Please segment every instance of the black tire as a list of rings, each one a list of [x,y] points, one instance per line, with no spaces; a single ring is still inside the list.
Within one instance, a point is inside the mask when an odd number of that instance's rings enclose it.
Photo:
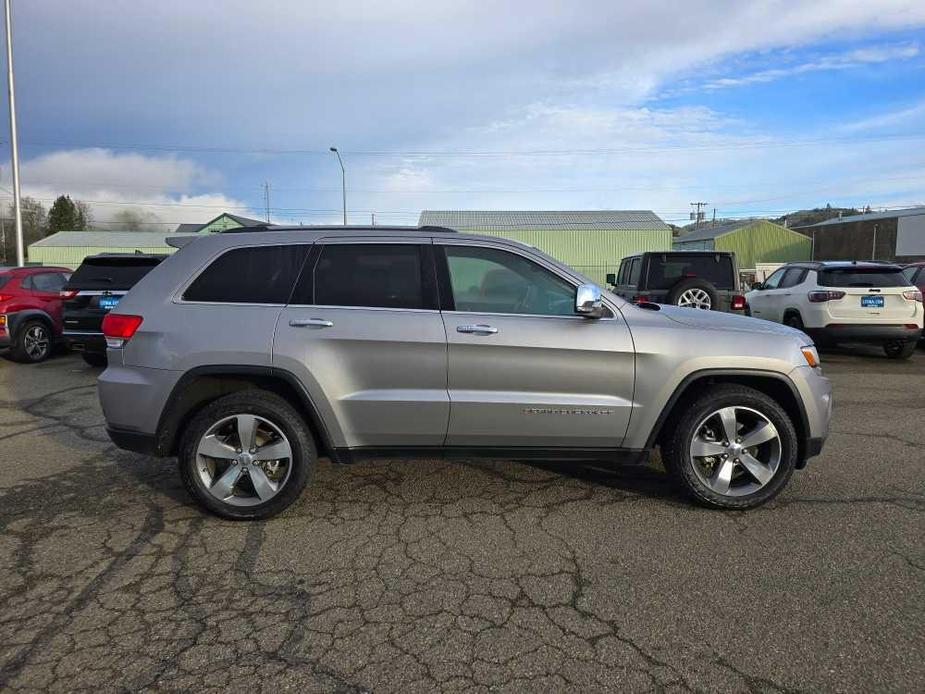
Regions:
[[[662,458],[666,468],[684,490],[700,504],[714,508],[731,509],[745,509],[755,507],[765,503],[777,495],[786,485],[792,475],[798,460],[798,443],[795,428],[789,416],[777,402],[762,392],[743,386],[729,384],[711,387],[691,404],[684,406],[684,411],[661,442]],[[717,493],[704,484],[694,471],[694,462],[690,454],[690,446],[698,425],[713,412],[719,409],[732,406],[752,408],[766,417],[777,430],[781,445],[780,463],[773,477],[762,487],[752,494],[740,496],[728,496]]]
[[[804,324],[801,317],[798,313],[792,312],[787,314],[784,320],[784,324],[790,327],[803,331],[805,330]]]
[[[286,400],[270,392],[255,389],[236,392],[215,400],[197,414],[183,432],[180,444],[178,459],[181,476],[188,491],[199,503],[214,514],[233,520],[267,519],[279,513],[295,501],[312,478],[317,467],[317,453],[312,435],[303,418]],[[250,506],[236,506],[222,502],[208,492],[196,469],[199,441],[215,423],[226,417],[244,413],[256,415],[271,422],[285,434],[292,448],[291,469],[283,487],[267,502]]]
[[[16,330],[11,348],[11,355],[14,360],[25,363],[38,363],[47,359],[51,356],[54,346],[54,341],[51,329],[48,323],[38,318],[27,320]],[[35,340],[40,340],[44,347],[37,349]]]
[[[685,292],[696,289],[702,290],[708,296],[710,303],[710,310],[720,310],[719,301],[719,295],[715,286],[711,283],[705,280],[697,278],[690,278],[679,282],[671,288],[668,294],[668,304],[678,305]]]
[[[87,365],[94,367],[98,367],[105,368],[108,364],[108,359],[106,353],[90,352],[84,352],[81,356]]]
[[[916,349],[916,341],[908,341],[902,342],[898,341],[894,341],[883,344],[883,349],[887,357],[891,359],[908,359],[912,356]]]

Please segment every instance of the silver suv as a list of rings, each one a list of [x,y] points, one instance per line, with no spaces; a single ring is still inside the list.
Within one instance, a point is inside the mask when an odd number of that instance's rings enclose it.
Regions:
[[[103,321],[110,365],[99,378],[99,392],[110,438],[122,448],[162,456],[176,455],[188,491],[209,510],[228,518],[265,518],[291,505],[310,480],[321,454],[340,464],[370,456],[453,456],[641,463],[658,444],[666,468],[695,499],[710,506],[743,509],[768,501],[785,486],[793,472],[821,450],[831,415],[831,391],[810,338],[790,327],[734,315],[650,304],[638,307],[600,289],[561,263],[522,243],[425,227],[268,227],[263,230],[214,234],[189,243],[143,278]]]

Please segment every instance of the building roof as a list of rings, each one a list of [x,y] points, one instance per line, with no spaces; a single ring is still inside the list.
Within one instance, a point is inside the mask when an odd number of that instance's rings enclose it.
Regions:
[[[223,213],[204,223],[198,224],[182,223],[177,226],[175,233],[197,233],[212,224],[223,218],[227,218],[243,227],[258,226],[262,226],[267,224],[267,222],[224,212]]]
[[[197,223],[180,223],[175,230],[175,233],[196,233],[205,225]]]
[[[99,247],[122,248],[154,248],[167,247],[165,238],[173,236],[173,234],[162,232],[138,231],[61,231],[32,243],[29,247]]]
[[[674,243],[682,243],[690,241],[700,241],[711,240],[722,235],[751,225],[756,222],[765,220],[750,218],[752,219],[742,219],[724,222],[713,227],[708,223],[703,227],[682,235],[674,239]]]
[[[814,224],[805,226],[799,228],[813,228],[851,222],[898,218],[908,216],[925,215],[925,205],[916,207],[889,211],[868,213],[841,217],[837,217]]]
[[[423,210],[418,223],[422,226],[441,226],[473,232],[495,230],[520,230],[553,229],[566,231],[583,230],[650,230],[667,231],[671,228],[652,211],[642,210],[562,211],[481,211],[459,210]]]

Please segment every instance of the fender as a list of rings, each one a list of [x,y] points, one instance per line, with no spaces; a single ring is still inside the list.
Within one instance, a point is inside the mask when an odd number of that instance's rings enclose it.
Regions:
[[[799,444],[801,459],[807,450],[811,450],[809,421],[802,398],[796,386],[788,376],[779,372],[744,369],[702,369],[688,374],[678,385],[665,404],[646,441],[646,448],[650,449],[654,447],[663,427],[667,421],[675,406],[691,384],[699,380],[717,377],[730,377],[772,379],[781,382],[787,386],[798,408],[800,421],[801,433]]]
[[[190,384],[198,378],[212,376],[239,376],[245,379],[258,379],[270,382],[275,381],[285,383],[296,395],[320,446],[326,449],[332,448],[333,442],[328,429],[319,411],[305,387],[292,373],[277,367],[234,364],[197,366],[184,373],[176,383],[167,399],[158,422],[155,437],[155,454],[163,456],[172,454],[175,448],[180,422],[187,410],[178,407]]]
[[[46,312],[40,309],[32,308],[28,308],[12,312],[6,314],[7,318],[7,327],[8,333],[12,338],[16,333],[19,325],[30,319],[37,318],[46,323],[50,329],[54,338],[60,337],[60,332],[56,330],[52,317]]]

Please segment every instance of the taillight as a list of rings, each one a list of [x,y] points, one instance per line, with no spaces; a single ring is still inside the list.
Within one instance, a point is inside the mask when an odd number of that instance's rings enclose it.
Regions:
[[[79,292],[76,290],[59,290],[59,297],[64,300],[68,300],[76,297]]]
[[[732,297],[731,306],[732,310],[743,310],[746,304],[746,300],[744,296],[740,295],[735,295]]]
[[[106,339],[107,346],[113,348],[121,348],[127,340],[131,338],[141,324],[143,320],[141,316],[125,314],[110,314],[105,315],[102,322],[102,331]]]
[[[903,297],[907,300],[914,301],[923,302],[923,295],[921,291],[917,289],[912,290],[907,290],[903,292]]]
[[[634,300],[635,303],[649,303],[651,298],[647,295],[638,295]]]
[[[827,291],[815,291],[809,292],[808,296],[809,302],[820,303],[835,300],[840,300],[847,294],[843,291],[839,291],[829,290]]]

